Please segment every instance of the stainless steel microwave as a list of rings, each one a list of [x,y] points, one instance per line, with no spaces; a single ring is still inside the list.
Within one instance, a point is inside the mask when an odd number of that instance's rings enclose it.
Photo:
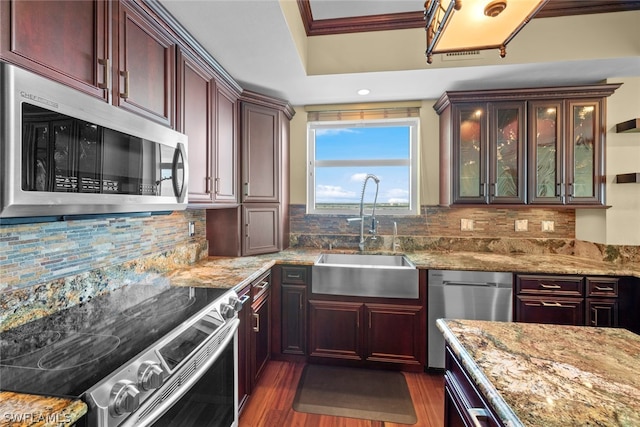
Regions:
[[[0,169],[2,173],[0,200],[0,221],[7,222],[7,218],[61,217],[98,214],[146,213],[182,210],[186,208],[188,183],[187,136],[154,122],[118,108],[103,101],[9,64],[0,62],[0,83],[2,92],[0,100]]]

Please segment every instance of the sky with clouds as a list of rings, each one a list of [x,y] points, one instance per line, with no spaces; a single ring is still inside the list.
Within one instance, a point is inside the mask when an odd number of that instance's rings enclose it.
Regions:
[[[407,126],[384,127],[360,127],[316,129],[316,160],[336,160],[373,161],[383,159],[399,159],[408,158],[410,150],[409,130]],[[409,166],[402,166],[369,165],[367,166],[344,166],[316,167],[316,203],[359,203],[366,174],[374,174],[379,178],[378,203],[409,203]],[[370,179],[366,186],[365,202],[371,203],[375,196],[376,184]]]

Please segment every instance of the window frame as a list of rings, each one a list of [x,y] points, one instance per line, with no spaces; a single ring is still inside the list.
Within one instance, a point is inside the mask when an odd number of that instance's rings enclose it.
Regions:
[[[419,156],[420,122],[419,117],[407,117],[405,118],[348,120],[330,121],[308,121],[307,126],[307,187],[306,214],[329,215],[339,214],[352,215],[359,215],[359,207],[357,206],[352,209],[317,209],[315,200],[316,188],[316,167],[333,166],[347,166],[351,165],[355,167],[370,166],[409,166],[409,209],[388,208],[376,206],[376,215],[414,216],[419,215],[419,191],[418,186],[420,170],[418,162]],[[315,160],[315,133],[317,129],[331,129],[352,127],[395,127],[405,125],[409,128],[409,158],[395,159],[347,160]]]

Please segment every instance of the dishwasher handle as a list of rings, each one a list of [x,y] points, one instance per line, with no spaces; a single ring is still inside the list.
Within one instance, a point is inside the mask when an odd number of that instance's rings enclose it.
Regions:
[[[443,286],[458,286],[481,287],[498,287],[511,286],[511,284],[501,284],[494,282],[468,282],[456,281],[443,281]]]

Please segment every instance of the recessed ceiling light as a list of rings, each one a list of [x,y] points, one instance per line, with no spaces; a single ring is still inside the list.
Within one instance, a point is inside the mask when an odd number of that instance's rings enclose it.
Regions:
[[[360,95],[368,95],[370,92],[370,90],[366,89],[361,89],[356,92]]]

